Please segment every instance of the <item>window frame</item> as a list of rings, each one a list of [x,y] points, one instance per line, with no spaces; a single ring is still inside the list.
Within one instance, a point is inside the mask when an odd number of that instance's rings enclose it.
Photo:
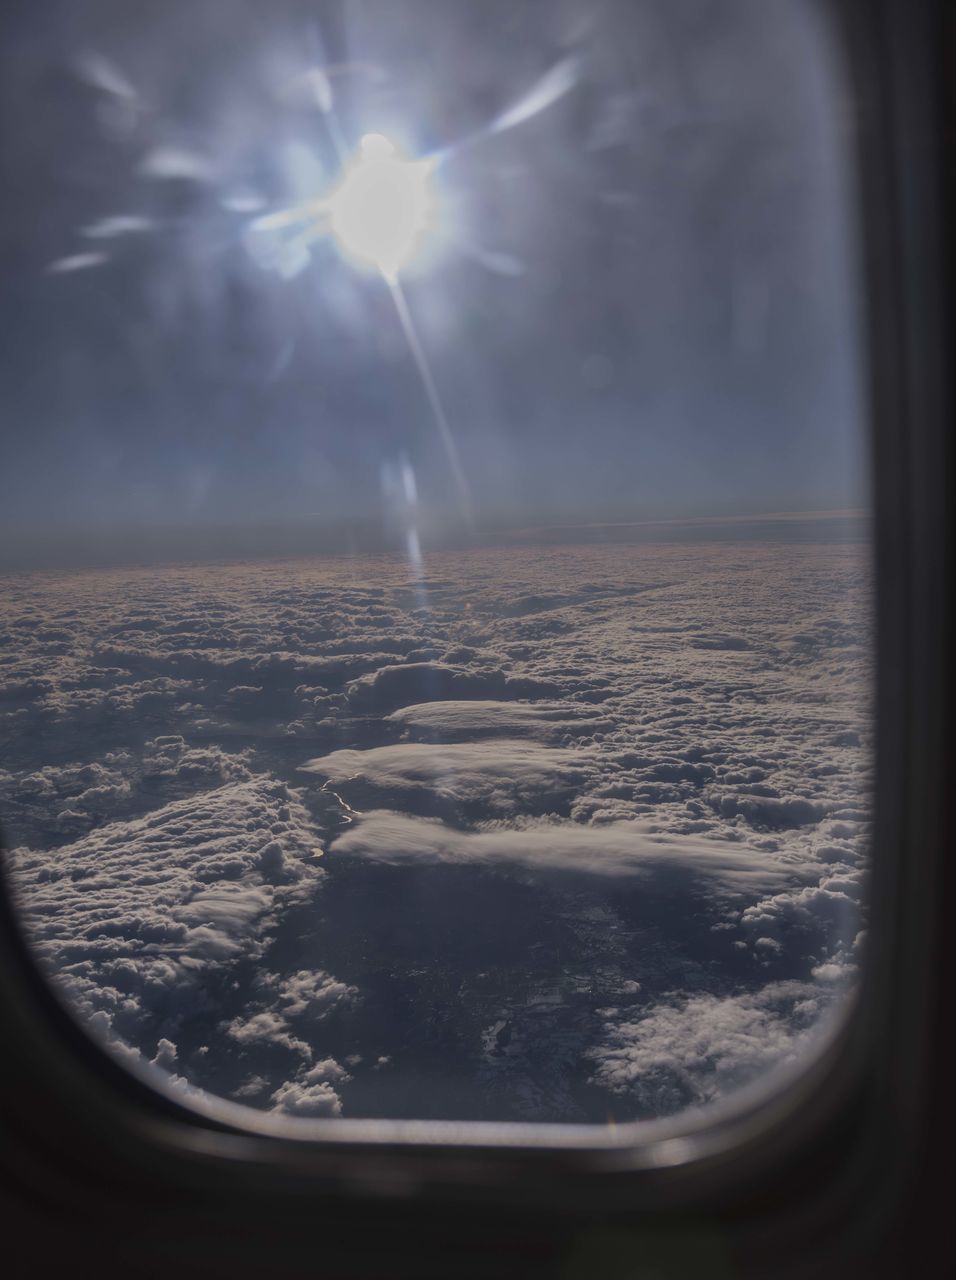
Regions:
[[[941,997],[934,975],[946,838],[953,828],[947,794],[952,755],[952,489],[947,468],[949,391],[945,357],[942,130],[946,120],[938,64],[943,6],[931,0],[820,0],[846,66],[859,158],[859,196],[877,580],[876,779],[870,894],[871,940],[855,1007],[818,1054],[778,1088],[750,1090],[703,1115],[637,1125],[645,1140],[595,1142],[591,1127],[522,1126],[432,1122],[331,1121],[247,1124],[248,1109],[215,1103],[203,1117],[114,1062],[67,1014],[32,962],[8,894],[0,886],[0,1024],[9,1029],[0,1115],[7,1142],[0,1164],[0,1191],[51,1213],[68,1203],[93,1208],[119,1192],[146,1221],[155,1194],[181,1216],[198,1202],[237,1222],[247,1206],[265,1200],[285,1213],[345,1215],[369,1203],[400,1232],[441,1204],[455,1222],[489,1209],[533,1233],[560,1212],[563,1232],[576,1222],[683,1222],[689,1213],[723,1225],[747,1256],[759,1257],[768,1222],[775,1221],[804,1250],[851,1214],[858,1239],[873,1237],[888,1204],[898,1204],[926,1141],[928,1050]]]

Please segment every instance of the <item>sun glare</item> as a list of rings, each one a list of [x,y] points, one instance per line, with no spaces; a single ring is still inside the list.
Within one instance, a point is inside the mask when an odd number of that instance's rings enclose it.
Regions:
[[[350,258],[378,268],[387,279],[394,280],[399,270],[411,259],[428,224],[432,203],[429,189],[432,166],[428,161],[409,161],[402,158],[391,141],[381,134],[367,134],[362,138],[358,155],[347,170],[341,183],[329,200],[330,224],[339,246]]]

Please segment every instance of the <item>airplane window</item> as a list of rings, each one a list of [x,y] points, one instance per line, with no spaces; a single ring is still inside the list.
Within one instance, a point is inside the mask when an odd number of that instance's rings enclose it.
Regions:
[[[53,2],[3,16],[2,270],[4,435],[0,447],[0,804],[8,886],[36,963],[66,1007],[113,1056],[188,1102],[215,1097],[282,1117],[551,1122],[608,1127],[713,1107],[810,1059],[851,1007],[862,958],[871,777],[872,567],[851,113],[842,69],[822,7],[788,0],[460,0]]]

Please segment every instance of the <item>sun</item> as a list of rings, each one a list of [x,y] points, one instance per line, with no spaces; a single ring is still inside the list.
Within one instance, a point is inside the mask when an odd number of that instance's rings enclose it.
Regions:
[[[328,199],[330,226],[339,246],[348,257],[362,264],[376,267],[388,280],[395,280],[400,269],[411,260],[418,248],[423,232],[428,228],[432,206],[431,181],[433,166],[428,160],[410,161],[403,158],[389,139],[380,134],[367,134],[361,140],[358,154],[346,171],[340,184]]]

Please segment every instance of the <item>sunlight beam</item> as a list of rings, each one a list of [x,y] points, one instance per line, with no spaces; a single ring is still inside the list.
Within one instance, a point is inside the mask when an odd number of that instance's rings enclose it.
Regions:
[[[397,278],[389,279],[385,277],[411,354],[421,379],[434,420],[438,428],[456,486],[458,490],[462,514],[469,526],[474,526],[470,492],[455,439],[426,356],[419,339],[401,286]]]

